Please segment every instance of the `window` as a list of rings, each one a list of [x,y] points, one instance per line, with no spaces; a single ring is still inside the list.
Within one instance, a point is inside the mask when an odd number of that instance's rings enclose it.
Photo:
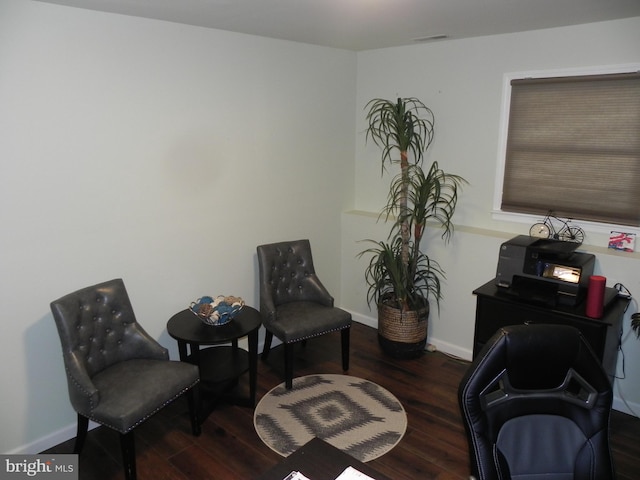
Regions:
[[[640,226],[640,72],[626,73],[537,78],[511,79],[509,110],[501,202],[500,207],[503,212],[525,213],[541,215],[551,209],[561,216],[597,222],[634,226]]]

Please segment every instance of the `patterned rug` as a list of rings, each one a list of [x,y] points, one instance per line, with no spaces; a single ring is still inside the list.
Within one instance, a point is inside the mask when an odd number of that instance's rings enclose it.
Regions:
[[[254,425],[260,439],[274,451],[285,457],[315,437],[321,438],[341,450],[364,462],[372,460],[391,450],[403,437],[407,424],[406,414],[402,405],[395,396],[375,383],[355,377],[343,375],[313,375],[294,378],[292,390],[286,390],[284,383],[272,389],[259,401],[254,414]]]

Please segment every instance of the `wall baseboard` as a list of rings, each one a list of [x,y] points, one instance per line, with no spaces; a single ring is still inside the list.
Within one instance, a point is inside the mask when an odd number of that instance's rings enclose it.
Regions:
[[[624,397],[623,392],[621,392],[620,383],[616,382],[615,381],[614,390],[613,409],[625,413],[640,418],[640,404],[633,402],[628,402]],[[615,394],[617,390],[618,394]]]
[[[460,347],[460,346],[452,344],[448,342],[442,341],[436,338],[429,338],[429,344],[435,347],[435,349],[448,355],[470,361],[472,358],[472,350]],[[352,319],[357,322],[377,329],[377,319],[353,312],[349,312],[352,314]]]
[[[76,437],[77,424],[75,422],[52,433],[35,440],[35,441],[18,447],[6,453],[8,454],[24,455],[31,454],[37,454]],[[96,422],[89,421],[89,431],[99,426]]]

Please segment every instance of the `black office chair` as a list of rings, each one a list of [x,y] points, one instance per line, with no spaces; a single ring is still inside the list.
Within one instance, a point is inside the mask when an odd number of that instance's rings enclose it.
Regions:
[[[266,335],[262,357],[265,361],[269,354],[274,335],[284,343],[285,353],[285,380],[287,390],[292,388],[294,352],[294,344],[334,331],[341,331],[342,357],[342,367],[345,372],[349,367],[349,353],[350,329],[352,320],[350,313],[333,306],[334,300],[320,281],[315,272],[309,240],[298,240],[257,246],[257,251],[259,266],[260,308],[266,330]]]
[[[478,355],[460,383],[458,396],[469,444],[472,475],[478,480],[535,480],[613,480],[615,476],[609,444],[609,421],[613,395],[611,385],[607,375],[588,344],[577,329],[569,326],[533,324],[504,327],[497,332]]]
[[[133,429],[181,395],[187,394],[193,434],[200,435],[200,427],[196,407],[197,400],[195,387],[199,380],[198,366],[169,360],[168,351],[147,334],[137,322],[122,279],[116,279],[82,289],[62,297],[50,304],[61,342],[70,400],[78,416],[77,432],[74,453],[81,453],[90,420],[120,432],[125,478],[136,479],[135,447]]]

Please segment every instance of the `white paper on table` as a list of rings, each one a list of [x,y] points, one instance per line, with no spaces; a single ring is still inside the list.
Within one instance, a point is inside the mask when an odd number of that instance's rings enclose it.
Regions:
[[[283,480],[309,480],[308,478],[301,473],[296,471],[292,471],[291,473],[286,476]]]
[[[349,465],[335,480],[376,480],[370,477],[350,466]]]

